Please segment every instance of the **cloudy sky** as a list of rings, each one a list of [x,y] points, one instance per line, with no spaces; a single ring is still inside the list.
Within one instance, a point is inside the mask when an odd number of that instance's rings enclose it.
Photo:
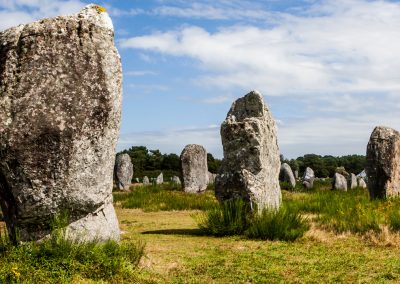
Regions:
[[[135,145],[144,145],[149,148],[178,154],[185,145],[191,143],[201,144],[217,157],[222,157],[222,147],[219,135],[219,127],[234,100],[255,89],[262,93],[279,126],[278,139],[281,152],[286,157],[292,158],[308,153],[339,155],[364,154],[370,133],[377,124],[400,129],[400,1],[329,0],[325,1],[309,0],[212,0],[191,1],[177,0],[137,0],[127,1],[115,0],[96,3],[106,7],[114,22],[116,42],[122,58],[124,74],[123,115],[118,150]],[[11,0],[0,0],[0,30],[45,17],[76,12],[91,1]]]

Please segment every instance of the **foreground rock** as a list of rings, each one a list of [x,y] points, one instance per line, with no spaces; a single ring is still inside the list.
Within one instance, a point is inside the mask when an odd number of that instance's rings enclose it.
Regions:
[[[191,144],[185,147],[182,152],[180,158],[181,162],[183,183],[183,188],[185,192],[194,193],[199,193],[205,191],[207,187],[208,181],[207,153],[205,149],[201,145]]]
[[[400,194],[400,133],[393,129],[386,127],[376,127],[372,133],[367,148],[366,167],[367,183],[371,198],[383,198],[397,196]]]
[[[133,175],[133,167],[130,156],[127,154],[121,154],[116,157],[115,168],[114,166],[115,176],[116,182],[119,189],[122,190],[129,191],[129,189]]]
[[[338,173],[336,173],[334,174],[333,183],[333,190],[336,190],[347,191],[347,182],[346,177]]]
[[[285,182],[289,183],[292,188],[295,188],[296,184],[295,176],[294,175],[291,168],[287,163],[283,163],[281,166],[280,173],[280,180]]]
[[[311,168],[307,167],[303,175],[302,182],[303,180],[302,184],[308,189],[314,188],[313,187],[313,183],[315,179],[314,171]]]
[[[107,13],[100,6],[89,5],[77,15],[52,18],[12,28],[0,33],[0,202],[10,236],[15,241],[17,233],[21,241],[38,240],[49,234],[51,222],[54,216],[66,210],[70,215],[67,231],[71,237],[77,236],[81,239],[118,240],[120,233],[117,219],[112,203],[112,190],[116,143],[119,131],[121,104],[121,82],[122,76],[120,58],[114,44],[112,23]]]
[[[234,102],[225,120],[221,126],[221,134],[224,153],[224,157],[220,171],[216,178],[215,185],[215,193],[218,200],[223,201],[235,198],[241,198],[256,206],[260,210],[267,207],[272,208],[279,208],[281,201],[281,193],[279,183],[280,160],[277,142],[276,125],[260,93],[254,91],[250,93]]]
[[[351,189],[353,189],[357,187],[358,186],[357,179],[356,175],[352,173],[351,173],[348,178],[348,187]]]

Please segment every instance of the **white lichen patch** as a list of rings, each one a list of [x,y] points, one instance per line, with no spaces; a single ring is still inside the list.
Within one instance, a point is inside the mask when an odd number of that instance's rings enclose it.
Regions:
[[[103,28],[105,28],[114,31],[113,25],[112,21],[105,8],[95,4],[89,4],[83,8],[79,14],[79,17],[87,19],[92,21],[97,25]]]

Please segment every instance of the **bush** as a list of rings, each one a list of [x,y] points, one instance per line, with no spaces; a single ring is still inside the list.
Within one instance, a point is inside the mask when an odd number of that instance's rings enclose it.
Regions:
[[[199,228],[207,235],[221,236],[244,235],[251,239],[278,240],[293,241],[302,236],[309,228],[308,222],[302,218],[296,208],[282,207],[278,210],[270,209],[264,209],[260,215],[251,212],[249,205],[240,199],[236,199],[219,204],[207,211],[199,218],[198,223]]]
[[[213,192],[207,191],[201,194],[184,193],[177,185],[171,184],[163,184],[161,185],[156,185],[144,186],[132,188],[133,191],[128,193],[114,193],[114,202],[121,202],[121,206],[124,208],[140,208],[146,211],[158,211],[181,210],[204,210],[212,207],[217,203]]]
[[[400,212],[398,208],[397,209],[393,209],[389,212],[388,216],[389,228],[393,231],[400,231]]]
[[[144,249],[142,244],[129,243],[121,244],[114,241],[108,241],[103,243],[91,242],[83,242],[73,241],[67,238],[65,234],[65,230],[56,225],[52,232],[51,237],[40,242],[28,242],[18,245],[13,245],[4,233],[0,235],[0,283],[14,283],[18,282],[27,283],[69,283],[74,282],[75,277],[99,281],[100,280],[121,281],[131,279],[134,275],[134,271],[143,255]]]
[[[307,220],[302,217],[298,210],[293,207],[282,206],[279,210],[264,209],[260,215],[256,215],[254,216],[250,226],[245,233],[247,237],[252,239],[273,240],[293,241],[303,236],[305,232],[309,229],[309,224]]]
[[[250,209],[246,203],[240,199],[233,199],[225,202],[221,204],[217,204],[202,215],[198,223],[199,228],[207,235],[222,236],[241,235],[245,231],[248,226],[249,221]]]

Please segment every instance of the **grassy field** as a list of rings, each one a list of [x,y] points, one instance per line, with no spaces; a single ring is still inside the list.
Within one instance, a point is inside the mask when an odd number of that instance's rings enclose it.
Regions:
[[[205,214],[203,210],[207,210],[217,204],[211,192],[201,195],[186,195],[178,189],[165,186],[162,190],[150,187],[140,189],[135,193],[115,193],[115,205],[122,232],[122,244],[145,244],[144,254],[135,270],[129,275],[122,271],[118,277],[98,278],[78,274],[71,278],[73,283],[305,283],[332,283],[336,282],[353,283],[398,283],[400,279],[400,236],[398,229],[399,200],[392,200],[373,202],[369,201],[367,192],[359,189],[348,192],[328,192],[329,182],[317,185],[318,190],[307,192],[283,191],[283,203],[301,213],[309,222],[309,229],[302,237],[294,241],[265,241],[248,239],[245,235],[222,237],[207,236],[198,226],[199,217]],[[190,209],[197,200],[206,200],[208,205],[196,210],[185,210],[184,203]],[[176,205],[175,210],[169,209],[159,200],[160,194],[167,195],[172,207]],[[14,283],[31,283],[28,278],[21,278]],[[0,258],[0,271],[4,271],[6,264]],[[48,277],[48,283],[58,283],[55,277]],[[21,259],[13,264],[23,266],[25,260]],[[41,267],[37,270],[43,270],[52,268]],[[133,195],[137,200],[132,203]]]

